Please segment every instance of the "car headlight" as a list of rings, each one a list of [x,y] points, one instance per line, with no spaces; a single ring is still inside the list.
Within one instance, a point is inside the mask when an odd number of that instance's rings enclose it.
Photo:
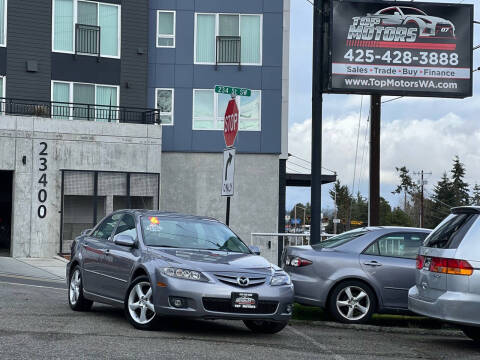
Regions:
[[[291,280],[289,275],[285,273],[280,273],[274,275],[271,280],[270,285],[274,286],[289,285],[291,284]]]
[[[166,267],[161,269],[161,273],[166,276],[171,277],[182,279],[207,282],[209,281],[207,277],[203,274],[202,273],[197,271],[179,268],[170,267]]]

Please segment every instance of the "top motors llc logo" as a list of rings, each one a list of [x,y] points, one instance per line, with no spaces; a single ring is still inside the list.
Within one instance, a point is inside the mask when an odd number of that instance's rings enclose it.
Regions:
[[[347,38],[348,42],[353,42],[349,45],[355,45],[358,41],[362,41],[408,43],[413,43],[420,39],[429,40],[455,40],[455,26],[451,21],[440,17],[428,15],[423,11],[417,8],[404,6],[392,6],[380,10],[373,14],[368,14],[365,16],[357,16],[352,18],[352,23],[349,28]]]

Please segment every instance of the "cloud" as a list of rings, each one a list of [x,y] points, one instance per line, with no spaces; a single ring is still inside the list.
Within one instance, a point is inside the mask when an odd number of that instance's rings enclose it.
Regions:
[[[480,125],[474,118],[461,118],[453,112],[436,119],[430,118],[418,119],[412,114],[410,119],[400,118],[387,122],[382,122],[381,135],[381,187],[390,189],[398,183],[398,176],[394,167],[405,166],[412,171],[424,170],[432,173],[429,187],[436,183],[444,172],[450,170],[454,156],[458,155],[466,167],[467,172],[466,177],[467,181],[473,184],[480,181],[480,169],[477,165],[480,161],[480,153],[477,148],[480,141]],[[354,174],[358,124],[358,114],[351,113],[338,117],[331,116],[325,119],[323,125],[323,166],[336,171],[341,182],[346,184],[351,188]],[[302,122],[293,124],[289,130],[289,152],[308,161],[311,161],[311,118]],[[368,135],[365,139],[367,128],[367,120],[365,115],[361,121],[356,170],[356,188],[358,179],[364,184],[368,179]],[[287,162],[288,169],[294,169],[300,172],[310,172],[303,169],[293,164],[308,166],[308,164],[292,157]],[[364,159],[362,166],[362,155]]]

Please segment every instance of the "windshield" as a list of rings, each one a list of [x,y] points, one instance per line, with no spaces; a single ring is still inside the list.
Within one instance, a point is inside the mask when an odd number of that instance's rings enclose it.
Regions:
[[[422,15],[426,16],[427,14],[422,11],[418,9],[412,8],[406,8],[402,7],[400,8],[404,15]]]
[[[143,240],[146,246],[159,247],[184,248],[195,249],[225,251],[231,252],[250,253],[248,248],[229,228],[222,224],[214,221],[192,219],[176,218],[163,218],[160,216],[149,216],[145,217],[141,217],[141,223],[143,234]]]
[[[342,234],[332,237],[327,240],[322,242],[319,244],[312,245],[313,248],[333,248],[347,243],[367,233],[368,229],[362,228],[361,229],[357,229],[342,233]]]

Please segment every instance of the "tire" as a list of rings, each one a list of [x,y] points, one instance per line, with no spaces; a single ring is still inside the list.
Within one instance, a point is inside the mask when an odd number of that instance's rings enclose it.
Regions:
[[[461,327],[461,328],[465,335],[471,339],[476,342],[480,342],[480,327],[464,326]]]
[[[158,324],[158,316],[155,311],[152,299],[152,286],[148,277],[146,276],[142,276],[135,279],[129,287],[125,298],[124,305],[125,314],[131,324],[136,328],[142,330],[152,330],[156,328]]]
[[[68,285],[68,298],[69,304],[72,310],[77,311],[86,311],[90,310],[94,302],[85,298],[83,292],[83,283],[81,271],[79,266],[75,266],[70,274]]]
[[[257,320],[243,320],[245,326],[253,332],[256,333],[274,334],[279,332],[284,329],[287,325],[289,321],[277,321]]]
[[[328,301],[328,310],[335,320],[344,323],[356,324],[368,322],[375,310],[377,300],[375,295],[371,288],[363,282],[356,280],[349,280],[337,284],[332,291]]]

